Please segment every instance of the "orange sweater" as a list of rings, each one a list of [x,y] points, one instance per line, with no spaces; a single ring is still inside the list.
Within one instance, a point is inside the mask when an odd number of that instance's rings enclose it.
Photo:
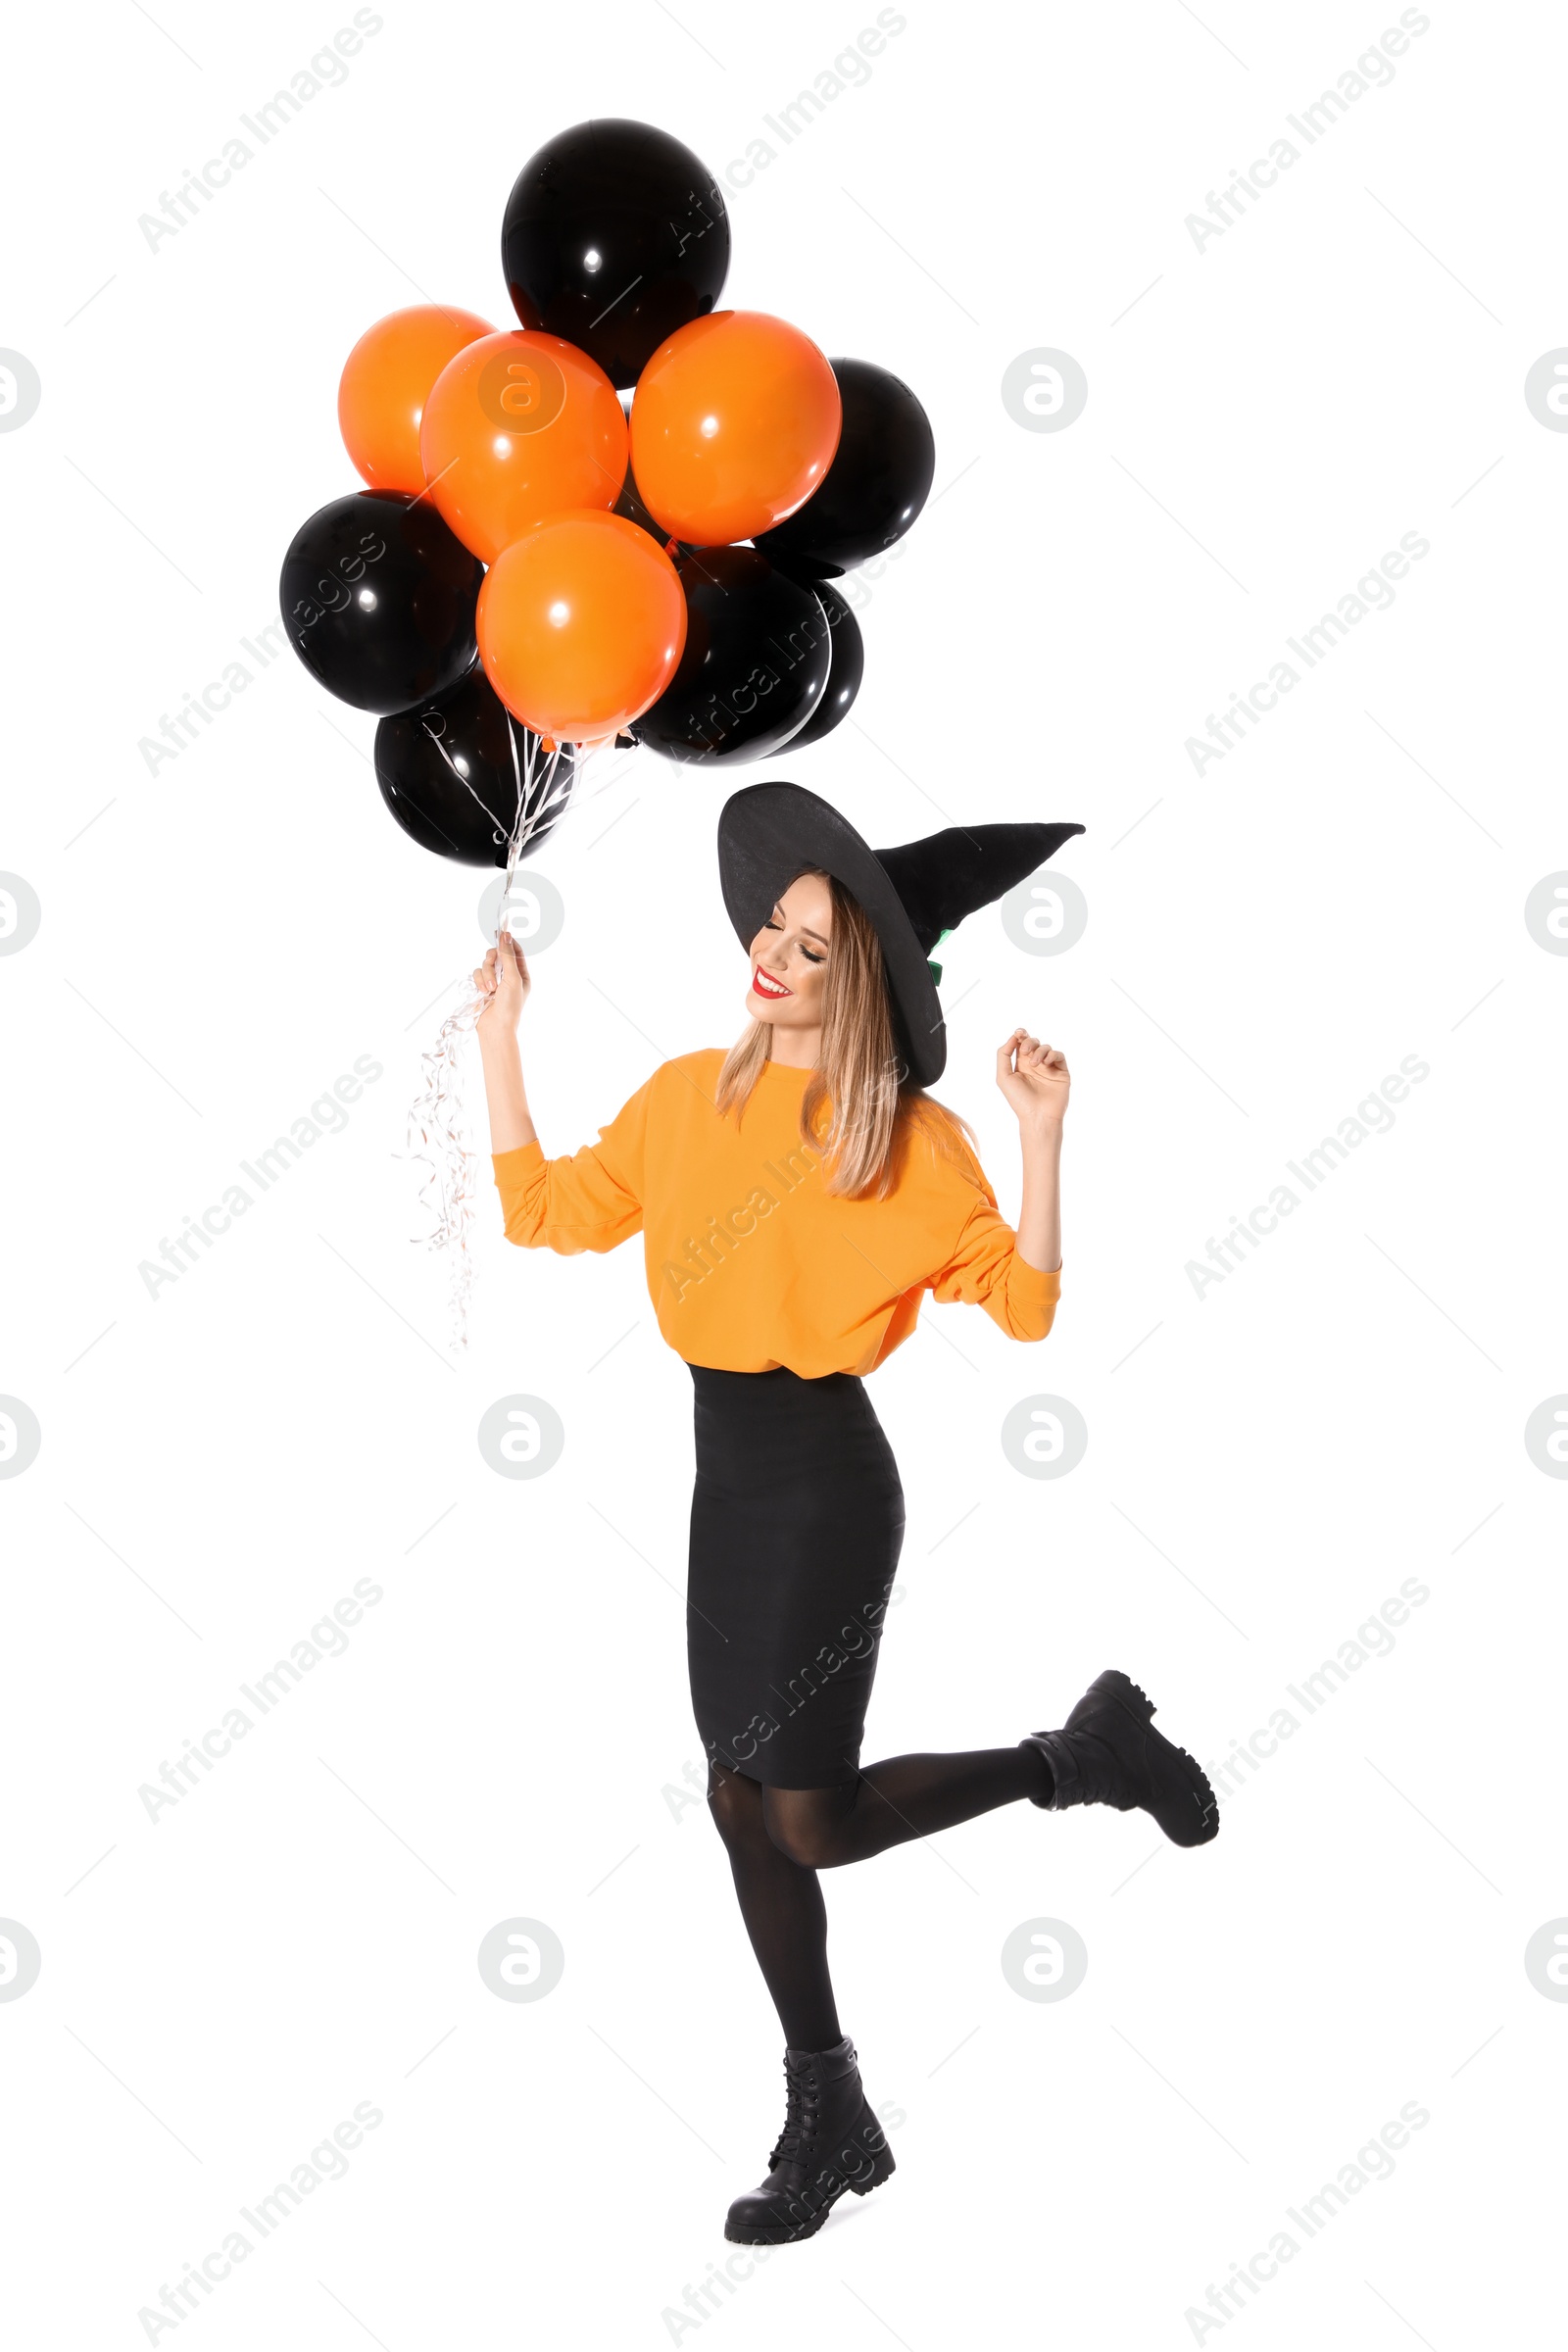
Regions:
[[[564,1253],[608,1250],[642,1230],[648,1283],[662,1337],[688,1363],[752,1373],[784,1365],[802,1377],[870,1372],[912,1332],[926,1289],[941,1302],[978,1302],[1012,1339],[1037,1341],[1049,1334],[1059,1293],[1059,1272],[1037,1270],[1021,1258],[986,1177],[959,1135],[949,1158],[923,1134],[913,1135],[896,1187],[884,1200],[828,1196],[821,1182],[821,1155],[802,1144],[798,1118],[808,1072],[767,1063],[740,1119],[715,1113],[714,1097],[724,1051],[710,1048],[662,1063],[590,1147],[549,1161],[537,1141],[492,1158],[509,1241]]]

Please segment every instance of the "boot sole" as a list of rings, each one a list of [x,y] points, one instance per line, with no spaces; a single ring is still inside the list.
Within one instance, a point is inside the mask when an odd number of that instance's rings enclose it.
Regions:
[[[1152,1761],[1164,1768],[1165,1781],[1178,1775],[1192,1802],[1191,1818],[1182,1806],[1174,1817],[1179,1827],[1157,1815],[1152,1816],[1167,1837],[1181,1847],[1192,1847],[1210,1842],[1219,1831],[1219,1807],[1212,1788],[1198,1762],[1185,1750],[1168,1740],[1152,1724],[1155,1707],[1139,1686],[1120,1670],[1108,1670],[1097,1677],[1090,1689],[1110,1699],[1137,1724],[1153,1750]]]
[[[814,2235],[823,2226],[838,2198],[848,2191],[861,2197],[882,2183],[897,2169],[891,2148],[884,2139],[883,2148],[871,2157],[865,2178],[839,2177],[831,2194],[818,2212],[798,2227],[781,2224],[774,2227],[738,2225],[726,2220],[724,2238],[735,2243],[776,2245],[800,2241]]]

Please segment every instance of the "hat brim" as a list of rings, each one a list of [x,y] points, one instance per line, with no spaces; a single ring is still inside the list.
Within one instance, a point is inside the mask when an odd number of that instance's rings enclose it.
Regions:
[[[778,782],[749,787],[732,796],[721,810],[718,826],[718,858],[721,889],[727,912],[742,946],[749,950],[788,885],[807,866],[821,866],[850,891],[871,921],[882,947],[900,1049],[914,1083],[925,1087],[940,1077],[946,1062],[946,1021],[929,964],[896,889],[873,850],[836,808],[803,787]]]

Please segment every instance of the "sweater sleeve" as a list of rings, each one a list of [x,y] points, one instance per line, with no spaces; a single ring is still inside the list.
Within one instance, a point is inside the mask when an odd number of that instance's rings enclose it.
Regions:
[[[1042,1340],[1050,1333],[1060,1292],[1060,1269],[1047,1271],[1033,1267],[1017,1253],[1015,1232],[999,1212],[994,1193],[978,1162],[964,1148],[960,1161],[971,1205],[945,1265],[929,1282],[934,1298],[941,1303],[979,1303],[1009,1338],[1030,1342]]]
[[[600,1142],[568,1155],[547,1160],[538,1142],[491,1156],[508,1239],[520,1247],[547,1247],[562,1254],[610,1250],[642,1229],[645,1156],[650,1080],[600,1132]]]

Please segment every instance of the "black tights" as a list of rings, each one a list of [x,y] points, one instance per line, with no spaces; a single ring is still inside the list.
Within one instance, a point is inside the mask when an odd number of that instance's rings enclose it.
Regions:
[[[1051,1769],[1037,1749],[1020,1746],[956,1753],[904,1755],[873,1765],[837,1787],[804,1789],[768,1788],[717,1763],[710,1764],[708,1802],[728,1852],[743,1919],[790,2048],[828,2049],[842,2037],[826,1956],[826,1914],[816,1872],[858,1860],[1025,1797],[1050,1796]]]

